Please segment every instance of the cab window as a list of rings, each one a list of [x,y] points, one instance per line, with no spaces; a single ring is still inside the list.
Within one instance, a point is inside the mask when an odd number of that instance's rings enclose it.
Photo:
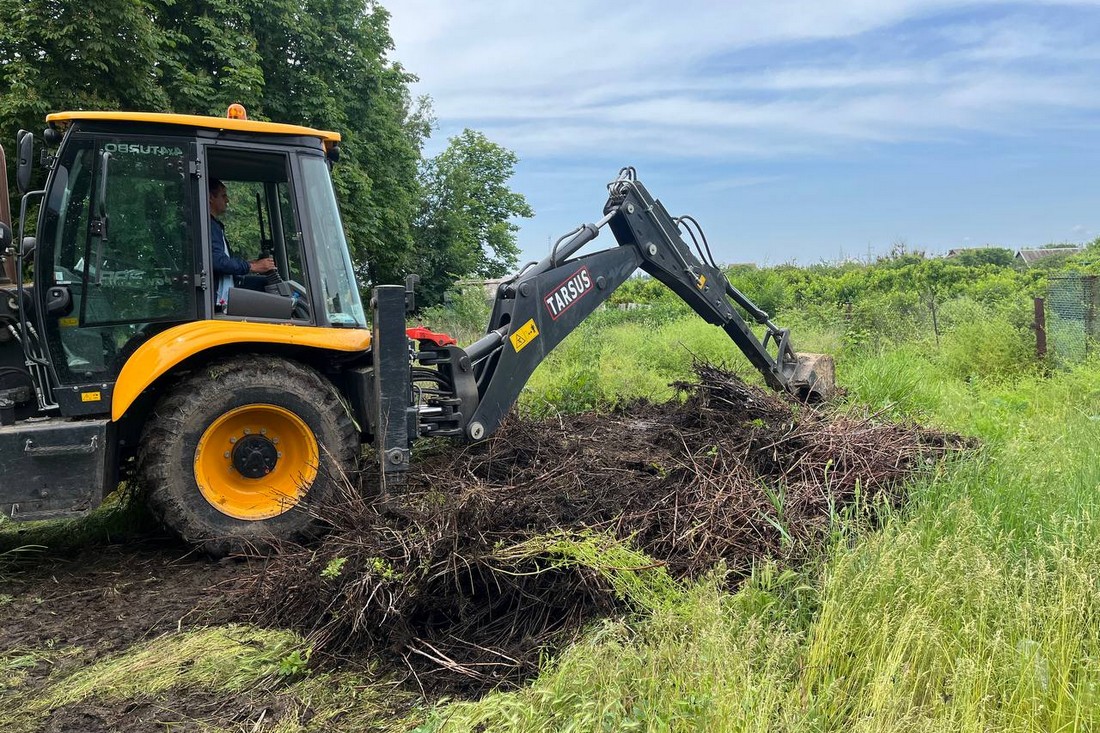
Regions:
[[[236,302],[249,302],[247,314],[258,317],[307,323],[311,322],[307,267],[303,257],[301,229],[289,176],[289,156],[279,153],[261,153],[254,150],[220,146],[207,149],[207,194],[210,181],[220,181],[228,195],[228,206],[217,220],[223,228],[228,256],[247,262],[271,256],[276,269],[266,274],[231,275],[215,272],[212,264],[211,292],[221,318],[241,315]],[[225,304],[220,302],[219,292],[228,292]],[[239,291],[250,291],[263,294],[254,297]]]
[[[340,217],[327,163],[321,156],[300,156],[303,178],[303,187],[308,213],[308,230],[316,258],[321,291],[320,295],[329,324],[339,327],[364,328],[368,327]]]

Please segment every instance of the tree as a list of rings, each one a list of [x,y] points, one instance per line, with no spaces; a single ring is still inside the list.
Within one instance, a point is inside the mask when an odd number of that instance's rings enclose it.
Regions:
[[[512,191],[507,185],[518,159],[513,152],[491,141],[482,133],[468,129],[450,139],[447,149],[423,165],[421,175],[424,194],[414,233],[416,244],[415,270],[421,277],[421,289],[425,306],[440,302],[445,291],[460,277],[494,278],[504,276],[516,267],[519,253],[516,237],[518,227],[512,220],[517,217],[529,218],[534,214],[523,195]]]
[[[416,78],[386,56],[394,47],[388,28],[389,14],[374,0],[0,0],[0,111],[0,137],[11,160],[16,128],[40,130],[47,112],[69,109],[127,110],[222,115],[230,102],[244,103],[251,117],[341,131],[343,156],[334,171],[334,182],[345,218],[345,229],[354,260],[371,283],[399,282],[410,267],[413,244],[412,224],[419,208],[418,164],[431,121],[426,101],[412,101],[407,87]]]
[[[354,260],[369,284],[397,283],[409,271],[413,250],[413,225],[420,203],[418,171],[422,145],[431,128],[430,108],[426,99],[412,100],[408,87],[417,78],[386,58],[394,44],[388,30],[389,13],[374,0],[283,0],[258,2],[253,21],[265,83],[260,111],[270,118],[340,131],[343,137],[341,162],[334,168],[334,182],[343,212],[345,229]]]
[[[263,51],[256,39],[255,26],[257,20],[265,17],[257,0],[149,0],[154,8],[154,19],[162,34],[160,66],[170,109],[163,110],[179,113],[222,116],[230,103],[242,103],[253,116],[262,114],[261,105],[265,82],[262,64]],[[271,12],[277,14],[280,7],[286,4],[283,0],[271,0]]]
[[[977,267],[987,264],[1003,267],[1011,267],[1014,262],[1014,251],[1001,247],[981,247],[960,250],[952,260],[958,264],[969,267]]]
[[[0,137],[0,142],[8,153],[9,181],[13,180],[15,162],[14,147],[16,130],[42,131],[46,113],[66,109],[167,109],[169,99],[160,86],[161,78],[158,57],[162,44],[162,34],[151,18],[151,2],[141,0],[0,0]],[[12,212],[18,212],[18,200],[13,198]]]

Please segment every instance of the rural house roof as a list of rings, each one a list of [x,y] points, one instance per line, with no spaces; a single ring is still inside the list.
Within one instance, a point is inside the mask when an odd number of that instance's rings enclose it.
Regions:
[[[1083,252],[1085,248],[1080,246],[1069,246],[1065,247],[1057,247],[1033,249],[1020,249],[1016,253],[1014,258],[1029,265],[1034,262],[1047,257],[1055,255],[1071,255]]]

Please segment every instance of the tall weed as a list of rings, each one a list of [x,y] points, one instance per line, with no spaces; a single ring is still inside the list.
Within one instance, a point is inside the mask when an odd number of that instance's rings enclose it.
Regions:
[[[941,317],[946,331],[940,340],[940,362],[950,375],[962,379],[1001,379],[1022,374],[1038,367],[1035,355],[1035,338],[1019,310],[988,305],[964,298],[952,301],[942,308]]]

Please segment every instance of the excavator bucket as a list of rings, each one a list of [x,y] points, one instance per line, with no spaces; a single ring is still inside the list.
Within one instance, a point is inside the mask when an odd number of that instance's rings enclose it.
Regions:
[[[828,399],[835,393],[835,364],[832,356],[825,354],[796,353],[797,363],[789,382],[789,390],[805,402],[820,402]]]

